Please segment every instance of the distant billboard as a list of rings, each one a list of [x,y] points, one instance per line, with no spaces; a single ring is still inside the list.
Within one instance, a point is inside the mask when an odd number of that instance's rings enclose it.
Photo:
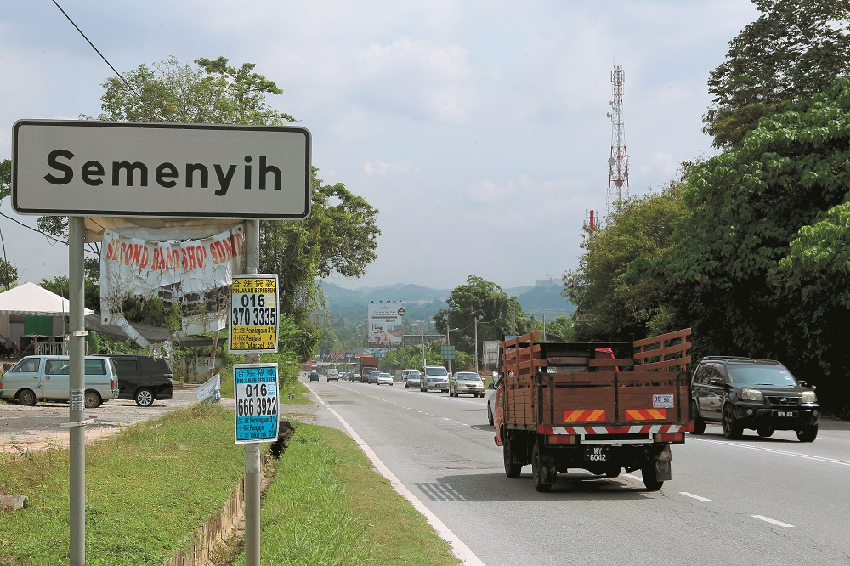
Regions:
[[[368,348],[386,348],[400,345],[402,340],[403,318],[405,311],[400,302],[394,301],[369,302],[368,309]]]

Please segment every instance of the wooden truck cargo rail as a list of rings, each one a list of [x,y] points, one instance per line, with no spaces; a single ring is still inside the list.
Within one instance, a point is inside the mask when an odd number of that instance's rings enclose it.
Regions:
[[[599,434],[622,435],[621,441],[636,433],[673,433],[687,430],[689,396],[686,368],[691,359],[688,355],[690,329],[631,343],[537,343],[538,331],[503,342],[503,365],[505,394],[504,421],[509,427],[548,433],[577,435],[589,439]]]

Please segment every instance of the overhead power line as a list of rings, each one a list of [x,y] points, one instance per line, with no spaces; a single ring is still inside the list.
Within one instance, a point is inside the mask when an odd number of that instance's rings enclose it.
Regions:
[[[92,48],[109,67],[126,85],[128,88],[132,88],[128,82],[115,68],[85,34],[60,5],[56,0],[52,0],[53,2],[60,11]]]

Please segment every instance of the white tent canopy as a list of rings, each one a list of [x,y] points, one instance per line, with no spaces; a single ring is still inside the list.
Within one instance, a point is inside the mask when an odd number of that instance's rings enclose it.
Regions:
[[[53,316],[69,314],[70,301],[33,283],[28,282],[0,294],[0,315],[28,315]],[[90,309],[84,309],[86,315],[95,312]]]

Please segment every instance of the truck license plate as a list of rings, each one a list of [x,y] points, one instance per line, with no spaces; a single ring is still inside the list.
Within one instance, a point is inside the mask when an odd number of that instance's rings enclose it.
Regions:
[[[796,417],[797,415],[797,411],[776,411],[776,415],[779,417]]]
[[[587,446],[585,449],[585,461],[592,462],[608,462],[608,446]]]

